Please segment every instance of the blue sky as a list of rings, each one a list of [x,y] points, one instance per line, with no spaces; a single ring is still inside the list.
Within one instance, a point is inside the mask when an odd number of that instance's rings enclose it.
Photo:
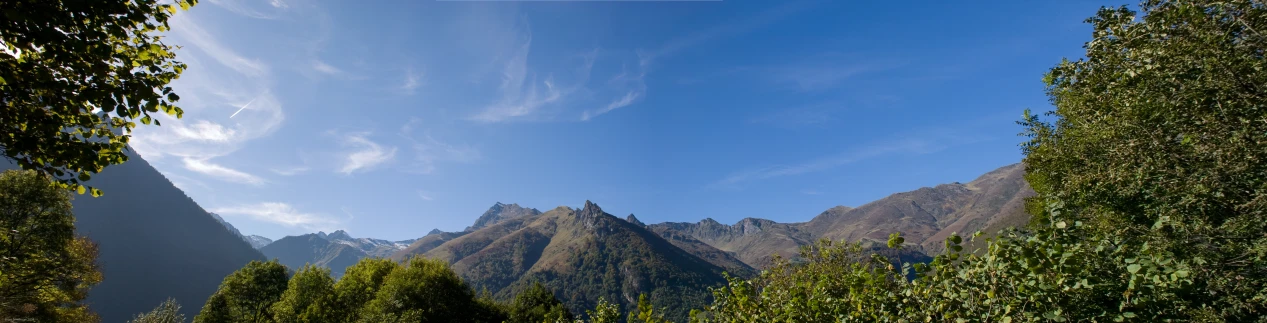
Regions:
[[[1017,121],[1024,109],[1049,110],[1040,76],[1064,57],[1078,57],[1091,29],[1081,22],[1104,3],[1095,1],[908,3],[900,7],[878,2],[830,1],[488,2],[428,1],[207,0],[174,18],[167,42],[181,46],[178,56],[191,66],[175,84],[186,116],[137,130],[132,144],[144,157],[206,209],[219,213],[245,233],[275,237],[342,228],[354,235],[390,239],[416,238],[433,229],[461,230],[497,201],[545,209],[592,200],[619,217],[633,213],[646,222],[716,220],[729,224],[748,216],[799,223],[835,205],[857,206],[896,192],[972,178],[1021,159]]]

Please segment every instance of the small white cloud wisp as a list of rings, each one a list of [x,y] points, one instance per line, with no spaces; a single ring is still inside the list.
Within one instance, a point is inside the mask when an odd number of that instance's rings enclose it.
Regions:
[[[183,162],[186,169],[220,180],[230,182],[257,185],[261,185],[265,184],[265,180],[257,176],[220,165],[212,163],[206,160],[191,158],[184,158]]]
[[[207,210],[221,215],[236,216],[244,216],[253,220],[281,225],[287,227],[300,228],[308,230],[330,230],[341,224],[338,220],[324,215],[302,212],[287,203],[275,202],[261,202],[261,203],[215,208]]]
[[[345,174],[351,174],[355,172],[367,170],[390,161],[394,158],[398,148],[391,146],[385,146],[368,139],[370,133],[366,132],[346,134],[343,139],[343,145],[356,148],[357,149],[348,152],[344,157],[344,162],[338,171]]]

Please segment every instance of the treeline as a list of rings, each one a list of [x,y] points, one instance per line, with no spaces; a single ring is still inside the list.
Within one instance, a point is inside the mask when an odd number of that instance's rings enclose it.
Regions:
[[[344,276],[336,281],[328,269],[307,265],[290,275],[286,267],[275,261],[264,262],[254,261],[225,278],[221,286],[209,299],[192,321],[201,323],[282,322],[492,322],[524,323],[587,322],[576,318],[553,293],[540,284],[534,284],[519,294],[509,303],[495,302],[489,294],[478,295],[443,262],[414,256],[403,264],[387,259],[367,258],[346,269]],[[137,315],[131,323],[186,322],[179,312],[180,306],[170,299],[151,312]],[[601,300],[598,306],[585,314],[589,322],[620,322],[624,317],[616,305]],[[630,321],[663,322],[659,314],[652,310],[644,295],[638,308],[628,316]]]

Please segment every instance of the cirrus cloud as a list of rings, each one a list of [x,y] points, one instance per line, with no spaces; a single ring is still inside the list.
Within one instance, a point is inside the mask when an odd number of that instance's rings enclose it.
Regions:
[[[244,216],[254,220],[276,224],[289,227],[316,230],[327,231],[335,228],[341,224],[339,220],[328,216],[318,214],[302,212],[287,203],[275,202],[261,202],[261,203],[215,208],[208,210],[214,214]]]

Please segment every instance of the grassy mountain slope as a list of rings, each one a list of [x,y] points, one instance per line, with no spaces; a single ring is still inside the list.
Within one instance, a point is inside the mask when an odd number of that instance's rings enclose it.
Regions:
[[[814,236],[836,240],[858,240],[863,239],[884,241],[891,232],[902,232],[908,242],[918,243],[930,254],[942,251],[944,239],[953,233],[969,234],[987,227],[996,222],[1014,223],[1019,218],[1027,218],[1023,211],[1023,199],[1034,194],[1023,178],[1024,170],[1023,165],[1018,163],[1000,168],[985,174],[968,184],[956,183],[939,185],[896,194],[844,212],[826,212],[805,224],[803,228]]]
[[[437,230],[433,230],[432,232],[423,237],[416,240],[407,247],[392,254],[389,258],[398,260],[402,260],[414,255],[419,255],[431,250],[451,240],[466,234],[468,232],[445,232]]]
[[[671,315],[683,319],[691,307],[701,305],[709,296],[706,287],[723,283],[721,274],[725,269],[692,254],[640,226],[607,214],[588,200],[582,210],[560,207],[541,214],[508,219],[456,238],[428,251],[424,255],[450,262],[458,272],[478,289],[486,289],[501,298],[508,298],[538,280],[559,293],[561,298],[576,312],[592,308],[600,297],[620,303],[626,308],[636,304],[638,293],[652,294],[655,306],[668,308]]]
[[[106,195],[96,198],[77,194],[73,202],[77,231],[98,243],[100,250],[98,260],[105,280],[90,290],[87,300],[91,309],[99,314],[104,322],[123,322],[135,314],[149,311],[169,297],[174,297],[183,307],[181,312],[192,318],[225,277],[252,260],[264,260],[264,256],[245,241],[231,232],[139,156],[131,153],[129,162],[108,167],[89,181],[89,185],[102,189]]]
[[[1011,226],[1023,225],[1029,217],[1023,212],[1024,198],[1035,194],[1023,179],[1024,171],[1022,164],[1013,164],[992,171],[967,184],[955,183],[922,188],[913,191],[898,193],[856,208],[839,206],[826,210],[806,223],[780,223],[764,219],[746,218],[733,225],[722,224],[708,218],[697,223],[661,223],[647,226],[653,231],[665,237],[689,236],[734,256],[754,268],[764,268],[774,254],[795,259],[800,247],[822,238],[873,243],[883,243],[891,232],[902,232],[908,243],[916,246],[915,250],[905,251],[902,257],[916,259],[942,251],[944,239],[953,233],[969,234],[979,230],[993,232]]]

